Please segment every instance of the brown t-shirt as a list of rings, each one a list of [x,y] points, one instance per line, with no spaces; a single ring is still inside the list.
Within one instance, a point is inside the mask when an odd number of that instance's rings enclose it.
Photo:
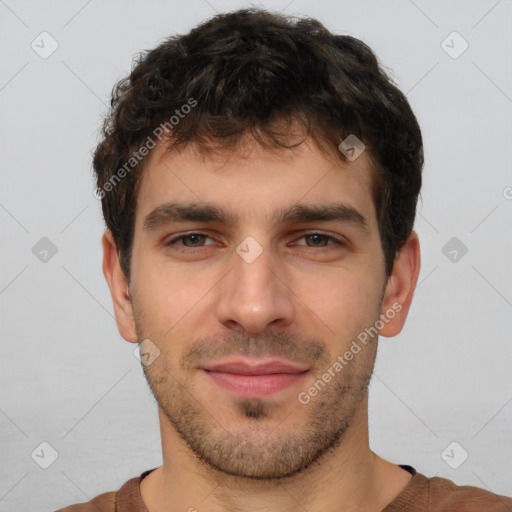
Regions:
[[[413,467],[406,465],[399,465],[413,475],[408,484],[400,493],[382,512],[512,512],[512,498],[492,493],[483,489],[471,486],[459,486],[447,479],[437,477],[429,478],[417,472]],[[102,493],[89,502],[69,506],[55,512],[149,512],[142,499],[140,491],[140,481],[157,467],[144,472],[138,477],[129,480],[117,491]]]

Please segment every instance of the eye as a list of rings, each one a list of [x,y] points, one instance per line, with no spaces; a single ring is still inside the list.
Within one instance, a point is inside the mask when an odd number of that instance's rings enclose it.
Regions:
[[[181,240],[183,242],[187,240],[191,241],[191,245],[185,244],[180,244],[180,247],[188,247],[193,248],[197,247],[199,248],[204,246],[200,242],[206,238],[211,238],[207,235],[202,233],[196,232],[191,232],[193,233],[182,234],[165,242],[164,241],[164,246],[173,246],[177,245],[177,242]]]
[[[189,233],[182,234],[164,242],[164,247],[189,248],[201,248],[210,245],[216,245],[213,243],[209,244],[205,244],[206,239],[212,239],[207,234],[199,232],[191,232]],[[306,244],[296,244],[314,248],[325,248],[331,246],[346,246],[345,242],[338,238],[321,232],[310,232],[303,235],[296,240],[306,239]]]
[[[305,244],[309,247],[318,247],[322,248],[328,245],[333,245],[328,243],[333,241],[334,245],[343,246],[346,245],[343,241],[331,235],[326,234],[321,232],[313,232],[305,234],[298,239],[304,239],[312,241],[312,245]],[[325,242],[325,245],[322,241],[322,237]]]

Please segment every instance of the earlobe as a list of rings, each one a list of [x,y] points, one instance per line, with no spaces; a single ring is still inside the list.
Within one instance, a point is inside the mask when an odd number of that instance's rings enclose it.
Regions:
[[[104,234],[102,239],[103,251],[103,272],[111,293],[118,330],[123,338],[127,341],[132,342],[137,342],[137,337],[135,325],[132,301],[128,280],[121,267],[117,247],[111,232],[107,230]]]
[[[419,274],[421,262],[419,240],[416,231],[412,230],[405,244],[399,252],[395,260],[392,273],[387,282],[382,304],[381,315],[384,325],[380,331],[380,335],[387,337],[395,336],[400,333],[405,323],[412,300],[417,282]]]

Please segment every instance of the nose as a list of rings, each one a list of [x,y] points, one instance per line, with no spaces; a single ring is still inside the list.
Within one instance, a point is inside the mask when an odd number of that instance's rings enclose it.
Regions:
[[[244,258],[234,251],[230,263],[234,267],[222,281],[218,291],[218,298],[216,310],[218,321],[226,327],[240,331],[252,336],[263,335],[268,328],[284,328],[293,323],[296,315],[296,307],[293,300],[294,296],[286,277],[284,269],[280,272],[278,263],[270,253],[270,249],[264,249],[258,257],[253,261]]]

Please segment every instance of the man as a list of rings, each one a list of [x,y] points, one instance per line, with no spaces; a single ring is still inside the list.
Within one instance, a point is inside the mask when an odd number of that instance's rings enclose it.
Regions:
[[[158,403],[164,464],[126,482],[118,492],[103,493],[88,503],[66,507],[62,511],[174,512],[247,510],[328,512],[333,511],[512,511],[512,499],[440,478],[427,478],[412,467],[389,462],[370,450],[368,435],[368,386],[375,362],[378,336],[396,336],[405,323],[420,270],[420,246],[413,226],[423,164],[422,134],[406,99],[380,67],[371,49],[355,38],[330,34],[316,19],[295,20],[261,10],[249,9],[216,16],[183,36],[173,37],[142,56],[129,77],[118,84],[93,162],[107,230],[103,238],[103,271],[110,287],[119,331],[125,340],[140,344],[143,371]]]

